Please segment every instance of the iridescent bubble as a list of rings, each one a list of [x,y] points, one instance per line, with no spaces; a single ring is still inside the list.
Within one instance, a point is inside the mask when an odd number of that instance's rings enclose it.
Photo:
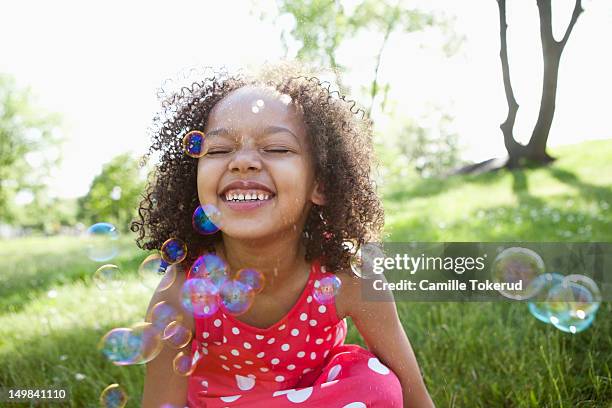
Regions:
[[[160,250],[162,259],[169,264],[173,264],[182,262],[186,258],[187,254],[187,247],[185,243],[181,240],[176,238],[170,238],[164,242]]]
[[[158,330],[163,331],[172,321],[182,322],[183,317],[178,310],[169,304],[165,301],[161,301],[154,305],[149,312],[147,316],[146,320],[154,325]]]
[[[119,237],[119,233],[115,226],[109,223],[97,223],[89,227],[86,233],[86,246],[89,259],[98,262],[105,262],[113,258],[118,254],[119,250],[117,241]]]
[[[245,313],[251,306],[254,300],[255,292],[250,286],[236,280],[227,280],[221,287],[219,291],[220,307],[227,313],[233,315],[239,315]]]
[[[332,302],[339,291],[341,286],[341,282],[339,278],[335,275],[331,275],[323,278],[314,282],[313,296],[319,303],[324,304],[328,304]]]
[[[586,288],[592,295],[592,299],[585,310],[586,313],[589,314],[595,313],[599,308],[602,300],[602,296],[598,286],[590,277],[584,275],[576,274],[572,274],[564,277],[564,282],[577,284],[582,286]]]
[[[104,389],[101,394],[99,399],[101,407],[106,408],[122,408],[126,405],[128,398],[126,393],[120,385],[116,384],[111,384]]]
[[[202,278],[209,279],[218,288],[229,279],[227,264],[219,257],[213,254],[206,254],[197,258],[190,269],[188,277],[191,278]]]
[[[556,273],[546,273],[536,277],[530,284],[535,287],[528,289],[535,293],[528,304],[531,314],[539,320],[545,323],[550,323],[549,312],[549,308],[546,302],[551,288],[559,284],[563,281],[563,276]]]
[[[351,269],[357,277],[370,279],[378,276],[374,272],[374,259],[384,259],[385,255],[382,249],[377,245],[370,243],[362,245],[351,257],[350,262]]]
[[[162,339],[171,347],[176,349],[180,349],[186,346],[191,341],[192,337],[192,333],[189,329],[182,325],[178,322],[174,321],[169,324],[163,331]]]
[[[264,274],[257,270],[250,268],[246,268],[238,271],[234,279],[250,286],[254,290],[255,294],[260,293],[263,289],[265,282],[265,278]]]
[[[190,278],[184,282],[181,292],[181,301],[184,308],[188,312],[193,313],[194,317],[200,318],[209,316],[215,313],[218,309],[218,301],[217,297],[219,290],[210,279],[204,278]]]
[[[592,293],[585,287],[579,284],[564,279],[563,282],[555,286],[551,289],[547,298],[547,304],[550,321],[555,327],[562,331],[575,334],[582,331],[589,327],[594,320],[597,308],[594,305],[595,302]]]
[[[508,298],[518,300],[528,299],[535,295],[535,286],[529,285],[531,281],[544,272],[545,268],[542,258],[535,252],[529,249],[520,247],[512,247],[504,250],[497,255],[491,267],[492,281],[500,283],[517,284],[522,281],[522,289],[512,290],[503,289],[499,290],[500,294]]]
[[[208,235],[216,233],[222,226],[220,210],[211,204],[205,204],[207,205],[197,207],[192,217],[192,226],[199,234]]]
[[[191,157],[195,158],[199,158],[205,155],[206,151],[204,147],[205,134],[200,131],[194,130],[186,134],[183,139],[183,146],[185,154]]]
[[[124,365],[136,360],[139,352],[138,348],[130,348],[128,340],[131,334],[131,329],[127,328],[116,328],[111,330],[103,336],[98,345],[98,349],[112,362],[118,365]]]
[[[124,283],[122,279],[122,274],[120,269],[115,265],[110,264],[106,264],[98,268],[95,272],[93,276],[93,280],[95,284],[99,289],[104,290],[112,290],[120,288]]]
[[[174,282],[176,278],[177,270],[176,266],[171,266],[165,261],[161,257],[158,253],[148,255],[138,269],[139,276],[143,285],[149,288],[156,288],[160,292],[170,287]]]
[[[183,376],[188,376],[192,374],[201,358],[201,355],[197,349],[192,356],[189,352],[182,351],[177,354],[173,360],[173,369],[176,374]]]
[[[162,338],[161,340],[162,333],[156,326],[148,322],[140,322],[131,326],[131,333],[127,340],[129,349],[138,349],[138,353],[135,359],[131,362],[125,364],[144,364],[154,359],[161,351],[163,347]]]

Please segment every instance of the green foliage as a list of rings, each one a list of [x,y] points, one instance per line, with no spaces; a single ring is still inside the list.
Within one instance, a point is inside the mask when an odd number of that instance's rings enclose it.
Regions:
[[[88,224],[100,222],[109,222],[115,224],[117,228],[123,231],[128,231],[130,222],[136,214],[140,195],[143,191],[145,184],[139,174],[140,170],[138,161],[127,154],[123,154],[114,158],[108,163],[104,165],[102,171],[92,182],[89,192],[78,201],[78,221]]]
[[[30,196],[34,205],[42,209],[47,203],[45,188],[48,183],[50,170],[58,164],[60,156],[60,115],[42,112],[36,105],[30,89],[18,89],[15,79],[7,75],[0,74],[0,223],[14,223],[20,208],[14,202],[15,195],[20,192]]]

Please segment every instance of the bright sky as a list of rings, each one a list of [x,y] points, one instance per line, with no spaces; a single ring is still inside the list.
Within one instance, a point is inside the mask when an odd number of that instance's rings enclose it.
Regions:
[[[202,65],[224,65],[232,67],[281,58],[280,29],[249,15],[250,1],[222,2],[185,1],[163,2],[130,2],[111,0],[105,2],[33,1],[3,2],[0,8],[0,37],[3,41],[0,57],[0,72],[13,74],[20,85],[32,87],[44,109],[61,112],[67,125],[61,167],[52,176],[51,189],[54,195],[71,198],[85,194],[92,179],[112,157],[126,151],[140,156],[147,150],[149,142],[146,130],[158,105],[156,91],[163,81],[186,68]],[[461,134],[468,158],[481,159],[504,153],[499,124],[504,121],[507,111],[500,70],[497,5],[494,0],[471,1],[469,10],[464,2],[445,0],[426,6],[443,9],[456,15],[456,30],[467,38],[460,53],[451,59],[444,58],[440,51],[440,36],[434,32],[392,36],[382,59],[380,78],[392,84],[392,97],[397,100],[400,112],[408,117],[418,117],[429,114],[432,106],[438,106],[455,116],[455,129]],[[612,57],[605,50],[612,35],[612,3],[606,0],[587,1],[562,57],[555,118],[549,139],[551,145],[573,143],[586,139],[612,137],[612,127],[609,122],[609,97],[612,93]],[[536,1],[508,0],[509,50],[513,87],[520,107],[515,130],[517,137],[528,137],[536,118],[541,88],[541,62]],[[341,50],[340,62],[354,69],[349,78],[368,78],[371,74],[372,56],[380,41],[378,36],[364,35],[353,40]],[[573,0],[554,0],[553,4],[555,32],[559,39],[570,18]],[[267,7],[273,7],[274,0],[263,0]]]

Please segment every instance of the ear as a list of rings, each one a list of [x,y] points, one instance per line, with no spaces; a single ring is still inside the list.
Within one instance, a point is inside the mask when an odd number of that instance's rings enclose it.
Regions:
[[[324,205],[327,203],[326,202],[323,185],[320,181],[316,180],[315,183],[314,188],[311,195],[311,201],[316,205]]]

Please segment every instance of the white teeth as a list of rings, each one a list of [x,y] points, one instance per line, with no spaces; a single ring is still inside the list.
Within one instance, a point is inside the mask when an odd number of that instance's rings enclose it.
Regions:
[[[260,193],[257,197],[259,200],[263,200],[264,198],[264,194]]]
[[[238,195],[238,198],[239,200],[243,200],[244,199],[244,195],[242,193]]]
[[[269,196],[268,194],[264,194],[264,200],[267,200]]]
[[[227,201],[244,201],[267,200],[270,196],[269,194],[253,192],[241,193],[231,193],[227,192],[225,196]]]
[[[248,193],[245,195],[245,199],[247,200],[251,200],[251,195],[252,194]]]

